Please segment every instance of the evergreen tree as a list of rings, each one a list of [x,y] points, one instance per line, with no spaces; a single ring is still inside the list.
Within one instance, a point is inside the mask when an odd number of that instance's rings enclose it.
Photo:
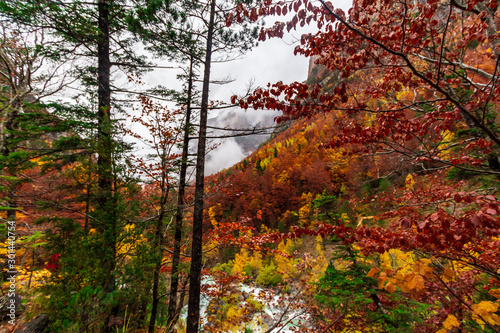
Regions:
[[[145,64],[144,60],[134,54],[132,47],[135,41],[126,37],[127,27],[125,21],[129,8],[125,1],[101,0],[94,2],[70,1],[29,1],[9,0],[0,3],[0,16],[7,22],[27,27],[32,31],[43,29],[50,37],[50,42],[44,42],[36,45],[36,49],[43,54],[59,62],[79,83],[77,91],[84,91],[75,96],[75,100],[81,104],[83,99],[92,101],[85,105],[87,110],[94,110],[96,137],[89,141],[89,153],[95,153],[95,157],[90,154],[87,160],[96,165],[96,182],[91,191],[93,200],[87,202],[93,209],[86,209],[89,213],[89,226],[94,233],[81,233],[77,227],[71,232],[77,237],[83,237],[82,242],[89,246],[82,246],[83,252],[79,253],[69,251],[68,246],[63,249],[67,256],[83,256],[89,260],[82,261],[83,267],[79,266],[87,276],[93,274],[92,278],[86,278],[78,291],[66,288],[70,285],[76,288],[77,284],[62,285],[71,281],[83,281],[77,278],[82,272],[70,268],[75,262],[66,257],[61,261],[69,269],[64,269],[65,279],[54,277],[53,282],[60,285],[61,297],[67,299],[75,299],[69,294],[75,292],[78,297],[97,298],[97,303],[102,305],[103,314],[94,317],[95,323],[88,331],[101,330],[110,331],[113,325],[112,318],[116,317],[119,308],[117,298],[113,296],[118,293],[117,280],[121,268],[117,267],[120,257],[117,246],[129,237],[123,228],[127,223],[127,212],[119,203],[123,198],[122,193],[126,188],[120,189],[124,179],[120,179],[121,167],[118,160],[125,146],[114,141],[115,126],[113,120],[116,116],[120,106],[112,100],[113,85],[112,66],[132,73]],[[64,324],[64,320],[77,321],[88,317],[88,309],[78,308],[79,315],[56,311],[52,314],[62,319],[63,327],[80,327],[70,324]],[[80,107],[65,108],[61,104],[52,104],[52,110],[70,110],[75,113]],[[66,229],[53,221],[55,230],[62,232]],[[78,54],[79,58],[70,66],[67,62],[73,58],[73,54]],[[56,237],[51,237],[55,241],[66,241]],[[57,301],[50,306],[58,308]],[[90,293],[84,289],[90,287]]]

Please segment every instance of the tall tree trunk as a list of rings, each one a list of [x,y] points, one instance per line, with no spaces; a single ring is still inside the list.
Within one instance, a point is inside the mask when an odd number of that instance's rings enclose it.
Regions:
[[[8,112],[6,119],[4,124],[6,132],[4,135],[2,142],[2,156],[7,157],[13,152],[15,151],[15,147],[11,147],[9,143],[13,136],[13,133],[17,127],[17,123],[20,112],[22,106],[22,102],[17,95],[13,101],[11,105],[13,111]],[[16,208],[17,204],[15,198],[16,194],[15,191],[16,185],[16,181],[13,181],[9,186],[9,192],[8,206],[9,208],[6,213],[8,221],[16,221]],[[8,171],[11,176],[16,176],[16,172],[15,167],[9,166]]]
[[[98,121],[98,158],[97,165],[98,185],[99,187],[97,197],[99,208],[102,213],[100,217],[101,221],[101,228],[104,238],[103,250],[104,254],[103,266],[105,274],[103,284],[108,291],[113,291],[115,288],[115,280],[113,276],[113,272],[115,268],[117,226],[115,218],[112,196],[112,152],[111,131],[110,108],[111,103],[110,72],[111,64],[110,60],[109,7],[109,0],[98,0],[98,18],[99,36],[97,40],[98,52],[98,109],[97,113]]]
[[[111,65],[110,58],[109,12],[109,4],[108,0],[99,0],[98,5],[99,16],[98,23],[100,32],[98,40],[98,108],[97,114],[98,120],[98,181],[101,192],[99,197],[100,203],[104,204],[108,201],[109,197],[102,195],[111,192],[112,177],[111,176],[111,138],[110,107],[111,101],[110,78],[110,69]]]
[[[183,150],[181,160],[179,184],[175,219],[174,240],[174,244],[172,262],[172,268],[170,288],[170,293],[167,320],[167,331],[172,332],[178,316],[177,308],[178,298],[178,293],[180,266],[180,256],[182,240],[182,231],[185,201],[184,201],[186,182],[186,176],[188,164],[189,140],[190,130],[191,126],[190,122],[192,108],[191,108],[193,73],[193,58],[191,56],[188,82],[187,101],[186,115],[184,127]]]
[[[162,172],[163,172],[161,186],[160,211],[158,216],[156,228],[155,233],[155,241],[154,245],[155,255],[155,267],[153,280],[152,301],[152,307],[149,326],[148,333],[154,333],[158,304],[159,301],[158,294],[160,275],[160,271],[162,263],[163,253],[162,249],[163,241],[163,228],[163,222],[165,215],[165,207],[169,191],[169,186],[166,186],[166,181],[167,177],[165,167]],[[165,164],[163,160],[162,162],[163,166]]]
[[[187,324],[186,333],[197,333],[200,313],[199,307],[200,303],[201,278],[202,260],[203,215],[204,197],[204,175],[206,144],[206,138],[210,76],[210,72],[212,49],[212,44],[216,4],[216,0],[211,0],[210,9],[210,16],[207,39],[205,65],[203,82],[198,144],[196,170],[195,198],[194,201],[193,224],[191,261],[189,294]]]

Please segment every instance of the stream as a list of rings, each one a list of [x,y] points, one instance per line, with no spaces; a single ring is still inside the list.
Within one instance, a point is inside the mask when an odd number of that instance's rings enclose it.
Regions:
[[[286,333],[297,332],[300,327],[310,327],[311,317],[305,310],[306,309],[299,297],[292,293],[288,294],[279,293],[279,291],[272,289],[266,289],[241,283],[231,287],[231,295],[238,297],[239,302],[238,308],[244,307],[249,301],[263,306],[257,310],[252,311],[246,317],[241,319],[240,325],[229,330],[218,332],[265,333]],[[200,304],[200,327],[202,328],[209,324],[208,319],[210,316],[209,309],[210,305],[214,298],[209,295],[213,290],[218,287],[213,280],[204,279],[202,283],[207,287],[206,292],[202,292]],[[185,325],[187,314],[187,304],[182,310],[178,326],[179,333],[185,331]]]

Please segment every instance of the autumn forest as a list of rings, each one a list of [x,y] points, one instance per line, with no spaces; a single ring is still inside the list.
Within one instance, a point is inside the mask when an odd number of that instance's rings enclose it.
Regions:
[[[323,0],[90,0],[5,0],[0,3],[0,251],[2,267],[0,305],[0,332],[240,332],[244,333],[313,332],[431,332],[435,333],[500,332],[500,89],[500,12],[497,0],[354,0],[349,11]],[[275,81],[260,87],[252,86],[221,102],[212,95],[216,84],[231,87],[232,79],[220,83],[212,74],[213,64],[239,57],[271,40],[304,30],[292,53],[310,59],[309,75],[304,82]],[[266,134],[268,138],[239,162],[212,175],[205,171],[210,157],[223,140]],[[274,124],[230,129],[217,115],[228,108],[254,114],[275,111]],[[176,68],[167,82],[178,82],[171,86],[148,82],[151,71]]]

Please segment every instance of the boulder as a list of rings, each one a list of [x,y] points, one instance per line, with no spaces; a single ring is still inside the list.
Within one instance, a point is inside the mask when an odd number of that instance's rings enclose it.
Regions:
[[[48,314],[40,314],[17,329],[16,329],[14,333],[41,333],[45,331],[50,322]]]

